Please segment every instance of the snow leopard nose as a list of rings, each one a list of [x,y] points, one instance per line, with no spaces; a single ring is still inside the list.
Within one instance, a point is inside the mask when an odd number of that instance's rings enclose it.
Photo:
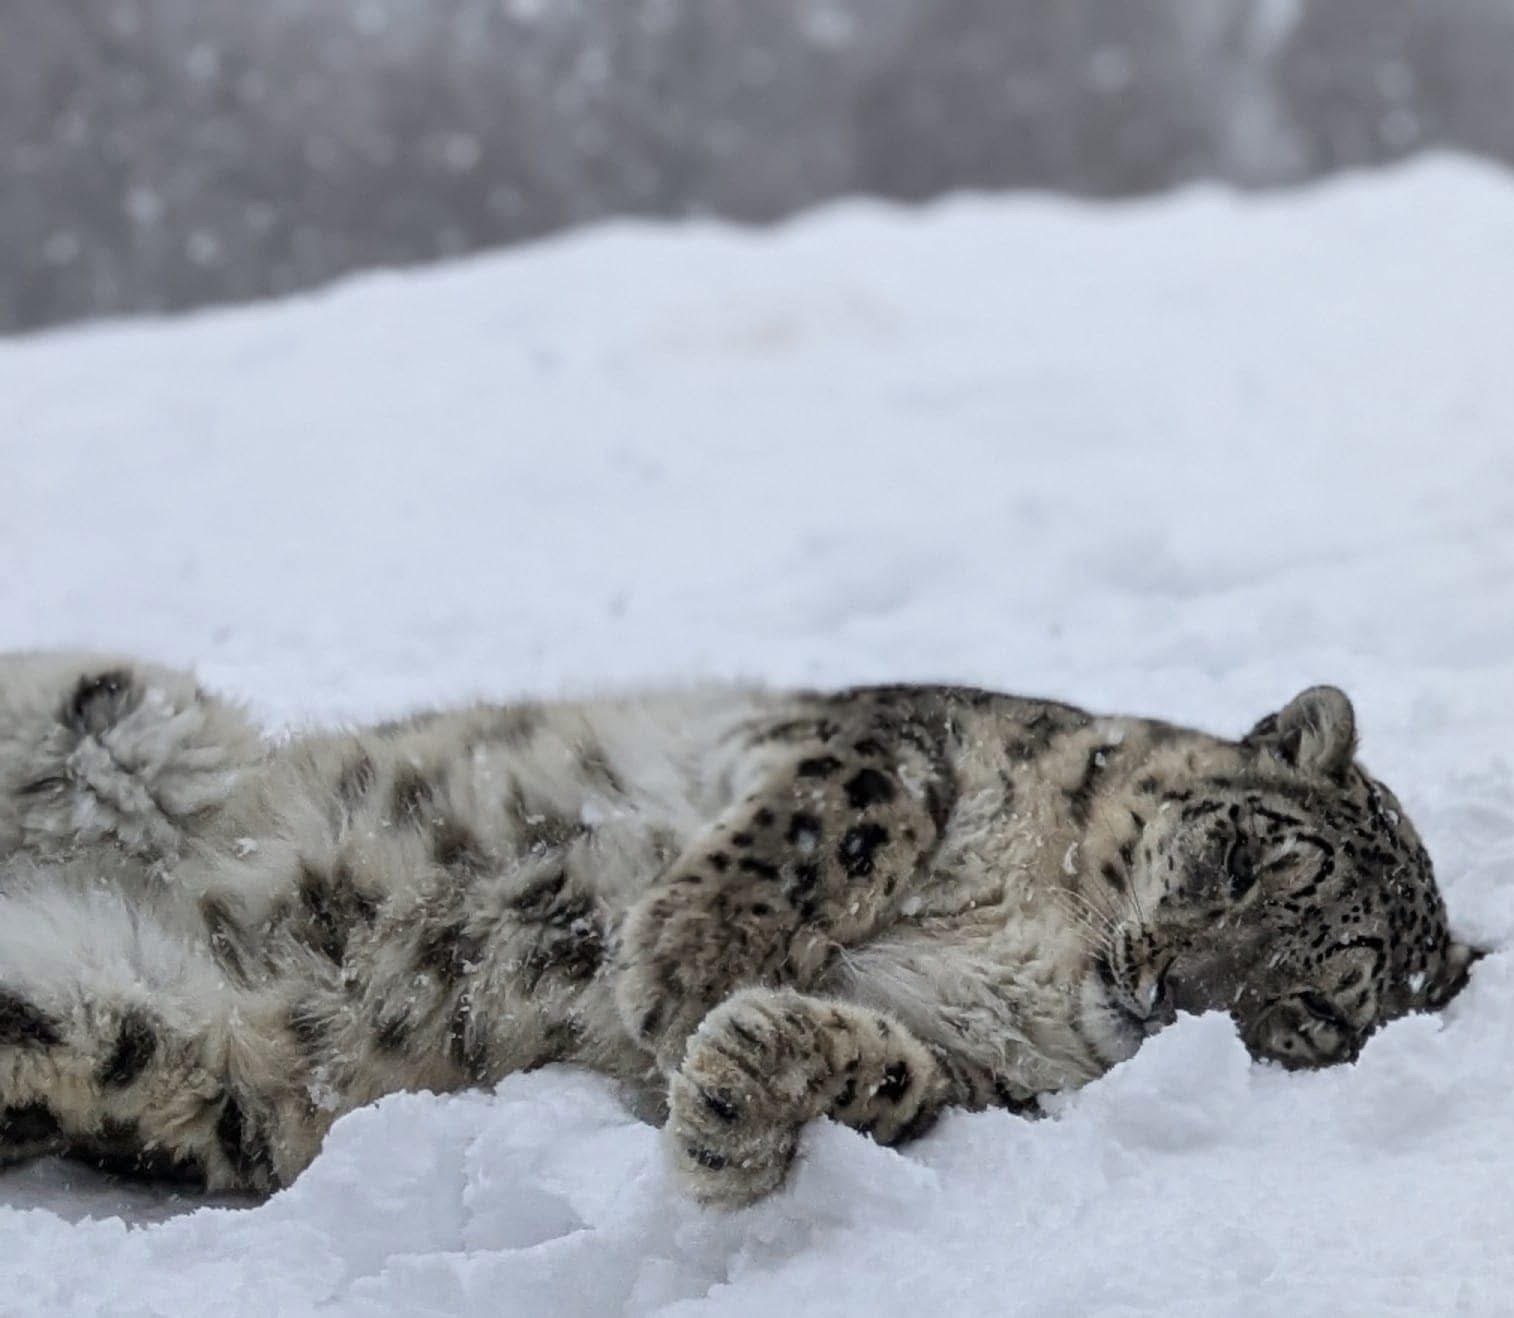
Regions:
[[[1132,995],[1137,1012],[1147,1033],[1152,1034],[1176,1020],[1176,1009],[1171,995],[1168,977],[1169,964],[1161,969],[1149,968],[1139,976],[1137,985]]]
[[[1313,1069],[1355,1060],[1360,1047],[1359,1035],[1346,1018],[1325,996],[1310,990],[1273,1005],[1248,1026],[1243,1023],[1242,1036],[1248,1048],[1257,1059],[1276,1061],[1288,1069]]]

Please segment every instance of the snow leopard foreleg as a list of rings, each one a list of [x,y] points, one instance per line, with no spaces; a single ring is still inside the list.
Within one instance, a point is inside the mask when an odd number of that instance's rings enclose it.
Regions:
[[[759,789],[728,810],[632,907],[621,931],[616,1001],[625,1027],[669,1075],[682,1058],[685,1039],[714,1006],[736,989],[757,984],[815,988],[841,949],[871,937],[893,917],[908,885],[936,844],[941,818],[936,798],[922,788],[929,771],[912,765],[909,749],[891,748],[873,736],[832,737],[803,744],[781,760]]]
[[[65,653],[0,655],[0,860],[18,854],[50,859],[84,846],[105,846],[146,862],[173,861],[190,840],[205,837],[242,776],[265,753],[261,739],[237,708],[204,692],[191,675],[135,661]]]
[[[734,995],[714,1010],[689,1040],[687,1052],[670,1082],[670,1114],[664,1135],[678,1174],[697,1199],[710,1204],[736,1208],[774,1189],[783,1180],[805,1123],[827,1115],[891,1147],[922,1133],[948,1104],[981,1106],[964,1076],[897,1022],[872,1009],[786,990],[750,989]]]

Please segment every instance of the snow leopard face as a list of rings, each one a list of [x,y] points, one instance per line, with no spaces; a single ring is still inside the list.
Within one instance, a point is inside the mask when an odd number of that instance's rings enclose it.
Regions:
[[[1346,696],[1332,687],[1311,688],[1261,724],[1222,763],[1184,790],[1172,791],[1138,850],[1136,915],[1121,922],[1098,966],[1110,1006],[1137,1040],[1183,1011],[1229,1010],[1251,1054],[1296,1069],[1352,1061],[1373,1029],[1398,1015],[1443,1006],[1464,984],[1474,952],[1451,937],[1429,857],[1394,795],[1354,763],[1354,717]]]

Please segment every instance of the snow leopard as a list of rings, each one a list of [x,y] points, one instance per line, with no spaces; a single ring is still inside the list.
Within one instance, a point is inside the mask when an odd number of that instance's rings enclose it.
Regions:
[[[206,691],[192,675],[143,661],[77,654],[29,653],[0,657],[0,1163],[62,1153],[117,1173],[268,1194],[312,1163],[335,1119],[396,1090],[451,1092],[557,1062],[613,1076],[635,1113],[660,1123],[676,1177],[703,1203],[738,1208],[781,1185],[807,1123],[827,1117],[893,1147],[923,1133],[946,1108],[1037,1111],[1043,1097],[1083,1085],[1125,1060],[1180,1012],[1227,1011],[1254,1057],[1290,1069],[1350,1062],[1382,1022],[1443,1006],[1465,981],[1476,953],[1451,935],[1429,857],[1397,799],[1356,762],[1356,715],[1340,689],[1310,687],[1235,741],[1146,718],[1097,716],[1065,704],[955,686],[903,685],[801,693],[734,687],[583,701],[488,703],[415,714],[368,728],[263,734],[239,704]]]

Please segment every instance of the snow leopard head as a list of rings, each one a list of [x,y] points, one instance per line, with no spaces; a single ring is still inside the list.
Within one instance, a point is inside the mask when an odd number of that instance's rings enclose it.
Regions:
[[[1356,763],[1355,713],[1342,691],[1326,686],[1307,689],[1238,743],[1216,743],[1198,758],[1194,779],[1173,785],[1137,850],[1130,918],[1121,920],[1098,964],[1111,1003],[1132,1033],[1149,1034],[1180,1011],[1228,1010],[1251,1054],[1296,1069],[1351,1061],[1378,1025],[1411,1011],[1441,1008],[1463,985],[1477,953],[1451,936],[1429,856],[1395,796]]]

